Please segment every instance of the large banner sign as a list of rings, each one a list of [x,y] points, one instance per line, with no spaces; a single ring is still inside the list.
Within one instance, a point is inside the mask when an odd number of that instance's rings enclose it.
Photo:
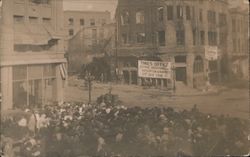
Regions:
[[[171,62],[167,62],[153,61],[149,61],[139,60],[138,63],[138,75],[139,77],[148,78],[154,78],[167,79],[171,79],[171,72],[172,74],[171,66]]]
[[[218,58],[218,50],[217,46],[209,46],[205,47],[205,58],[208,60],[217,60]]]

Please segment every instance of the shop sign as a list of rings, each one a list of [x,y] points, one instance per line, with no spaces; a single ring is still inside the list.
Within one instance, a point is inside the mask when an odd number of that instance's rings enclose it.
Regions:
[[[152,61],[139,60],[138,63],[138,75],[139,77],[148,78],[152,78],[167,79],[171,79],[172,70],[172,66],[171,62]]]
[[[209,46],[205,48],[205,58],[208,60],[217,60],[218,58],[218,47],[216,46]]]

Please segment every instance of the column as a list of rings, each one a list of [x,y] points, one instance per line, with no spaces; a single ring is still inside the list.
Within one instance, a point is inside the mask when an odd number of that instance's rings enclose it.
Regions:
[[[164,79],[159,80],[161,81],[161,87],[163,90],[164,86]]]
[[[12,79],[13,81],[12,76],[12,67],[1,67],[1,83],[2,99],[2,111],[10,109],[14,108],[13,107],[13,84]]]
[[[193,87],[193,70],[194,56],[193,54],[189,54],[188,56],[187,54],[187,64],[186,68],[187,82],[187,86],[192,87]]]
[[[56,78],[53,84],[53,88],[52,93],[53,91],[53,97],[54,97],[56,102],[61,103],[62,103],[64,99],[62,98],[64,98],[63,85],[64,82],[63,82],[60,71],[60,65],[59,63],[56,67]]]

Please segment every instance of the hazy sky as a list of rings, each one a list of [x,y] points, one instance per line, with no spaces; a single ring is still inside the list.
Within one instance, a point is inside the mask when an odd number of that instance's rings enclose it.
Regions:
[[[117,3],[117,0],[64,0],[64,10],[82,10],[87,11],[85,10],[94,11],[109,11],[114,15]]]

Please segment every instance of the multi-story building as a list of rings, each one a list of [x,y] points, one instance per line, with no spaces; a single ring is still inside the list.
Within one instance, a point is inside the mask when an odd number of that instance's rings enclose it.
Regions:
[[[115,38],[115,25],[113,24],[106,24],[102,26],[91,26],[82,28],[79,32],[72,37],[72,38],[68,39],[68,47],[67,51],[68,65],[69,72],[75,73],[81,71],[82,65],[90,63],[93,59],[94,57],[98,58],[103,57],[109,55],[113,51]]]
[[[103,26],[103,25],[111,23],[111,16],[110,12],[106,11],[80,11],[66,10],[68,11],[64,11],[64,26],[67,32],[68,32],[68,36],[71,37],[75,35],[79,31],[83,28],[86,27],[96,27]]]
[[[226,0],[207,1],[199,0],[180,0],[172,1],[150,0],[119,0],[116,15],[118,37],[117,58],[118,61],[117,66],[118,72],[124,82],[130,84],[142,84],[145,80],[149,80],[156,85],[163,86],[173,86],[174,80],[182,82],[191,87],[200,87],[204,86],[206,82],[215,83],[221,80],[226,74],[224,68],[226,68],[226,61],[228,37],[228,30],[227,26],[228,20],[228,4]],[[137,64],[138,60],[148,60],[169,61],[173,63],[173,79],[138,78],[137,74],[138,73]]]
[[[111,23],[111,16],[110,12],[106,11],[102,12],[92,11],[65,11],[64,14],[65,15],[64,20],[64,26],[68,33],[68,37],[66,46],[69,69],[69,73],[79,72],[83,64],[90,63],[94,57],[101,57],[104,55],[108,48],[112,46],[114,34],[114,24]]]
[[[67,61],[64,57],[63,30],[63,5],[61,0],[2,0],[0,33],[0,67],[1,81],[2,106],[1,106],[3,110],[35,106],[40,106],[40,105],[52,102],[63,102],[63,90],[67,72],[64,65]]]
[[[229,61],[229,67],[231,74],[231,78],[235,79],[243,79],[248,81],[249,79],[249,9],[247,5],[248,4],[240,3],[237,5],[241,4],[241,6],[236,6],[235,8],[235,4],[231,9],[230,7],[230,21],[229,25],[230,37],[230,43],[232,44],[229,44],[230,49],[228,57]]]

